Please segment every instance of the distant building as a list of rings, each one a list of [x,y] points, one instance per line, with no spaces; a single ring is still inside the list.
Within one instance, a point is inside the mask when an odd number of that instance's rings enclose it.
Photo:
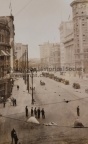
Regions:
[[[6,16],[8,17],[2,16],[4,17],[0,17],[0,100],[2,96],[4,99],[5,97],[5,99],[10,96],[10,95],[12,91],[12,79],[10,73],[11,75],[11,67],[14,65],[12,64],[13,60],[11,59],[13,59],[13,55],[12,53],[14,49],[14,45],[13,47],[10,42],[11,42],[12,39],[10,38],[13,38],[13,46],[14,44],[14,33],[13,20],[13,16]]]
[[[65,67],[66,62],[66,49],[64,45],[65,40],[67,35],[70,35],[68,34],[72,33],[73,29],[73,22],[71,21],[65,21],[67,22],[62,22],[59,28],[60,34],[60,60],[62,70],[64,66],[65,68],[66,66]]]
[[[88,73],[88,0],[76,0],[72,2],[71,5],[73,14],[73,18],[74,32],[74,40],[75,56],[75,66],[76,68],[80,68],[80,67],[82,68],[82,72],[81,74],[85,73],[83,72]],[[84,69],[86,70],[83,70]]]
[[[28,64],[29,69],[32,68],[36,68],[37,70],[41,68],[41,66],[40,59],[38,58],[33,58],[29,59],[29,66]]]
[[[23,70],[21,71],[25,70],[26,67],[27,69],[27,65],[28,53],[28,45],[25,45],[21,43],[16,43],[15,46],[15,69],[16,71]]]
[[[55,68],[60,67],[60,45],[56,43],[52,43],[46,42],[48,43],[45,43],[41,45],[40,46],[40,54],[41,64],[42,68]]]
[[[75,74],[75,53],[74,40],[74,33],[72,32],[68,34],[65,36],[64,42],[65,54],[65,61],[64,66],[65,64],[66,71],[68,74],[73,75]]]
[[[7,20],[8,20],[8,24],[10,29],[10,43],[11,47],[10,52],[11,55],[10,60],[11,69],[11,73],[13,73],[14,67],[14,41],[15,31],[15,27],[13,21],[14,23],[14,17],[12,16],[6,16]]]

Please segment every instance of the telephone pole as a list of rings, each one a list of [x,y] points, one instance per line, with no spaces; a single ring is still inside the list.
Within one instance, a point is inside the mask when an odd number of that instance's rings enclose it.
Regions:
[[[25,85],[26,83],[26,49],[25,51]]]
[[[32,83],[32,104],[34,104],[33,91],[33,73],[34,69],[32,68],[30,69],[31,73]]]
[[[29,94],[29,76],[28,71],[29,73],[28,64],[29,66],[28,57],[28,46],[27,49],[27,89]]]
[[[32,74],[32,104],[34,104],[33,93],[33,71]]]

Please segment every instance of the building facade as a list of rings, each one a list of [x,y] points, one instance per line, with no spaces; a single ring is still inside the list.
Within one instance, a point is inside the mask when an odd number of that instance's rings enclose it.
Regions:
[[[11,67],[11,61],[10,57],[11,59],[11,55],[10,51],[11,52],[10,37],[11,37],[10,28],[8,22],[7,17],[0,17],[0,100],[2,96],[4,99],[5,99],[10,96],[10,95],[12,91],[12,78],[10,77]]]
[[[15,70],[18,71],[24,71],[25,69],[26,67],[27,69],[28,57],[28,45],[25,45],[21,43],[16,43],[15,46]]]
[[[74,30],[73,28],[74,32],[74,39],[75,55],[75,67],[78,68],[82,68],[82,70],[81,74],[86,73],[88,73],[88,0],[76,0],[71,3],[71,4],[73,15],[73,20]]]
[[[59,28],[60,34],[60,57],[61,67],[63,70],[65,66],[66,68],[65,64],[66,62],[66,51],[64,43],[66,40],[65,41],[67,34],[68,36],[71,32],[72,34],[73,28],[73,22],[71,21],[65,21],[67,22],[62,22]]]
[[[40,59],[38,58],[31,58],[33,59],[29,59],[29,61],[28,65],[29,69],[32,68],[36,68],[38,71],[41,67]]]
[[[41,64],[42,68],[55,68],[60,67],[60,45],[56,43],[52,43],[47,42],[47,43],[42,44],[44,45],[40,45],[40,54]]]
[[[66,35],[64,42],[65,52],[65,64],[64,62],[66,69],[66,73],[71,75],[75,75],[75,53],[74,40],[74,34],[72,31],[70,34]]]

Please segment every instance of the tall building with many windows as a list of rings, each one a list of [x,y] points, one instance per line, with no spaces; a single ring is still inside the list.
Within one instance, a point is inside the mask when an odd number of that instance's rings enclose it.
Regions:
[[[51,43],[47,42],[41,45],[40,46],[40,54],[41,64],[42,68],[56,68],[60,67],[60,45],[57,43]]]
[[[28,56],[28,45],[25,45],[21,43],[16,43],[15,46],[15,70],[19,71],[19,70],[23,71],[27,66]]]
[[[12,15],[11,18],[9,15],[8,17],[2,16],[4,17],[0,17],[0,100],[2,96],[4,99],[5,97],[5,99],[10,96],[12,89],[12,78],[10,77],[11,67],[11,56],[13,59],[13,55],[11,55],[11,48],[13,52],[13,49],[11,45],[10,46],[10,42],[12,35],[12,33],[10,32],[14,31],[14,28],[10,26],[11,22],[9,21],[12,19]]]
[[[73,28],[73,22],[71,21],[66,21],[65,23],[65,21],[61,23],[59,28],[60,34],[60,58],[61,68],[64,69],[63,67],[67,67],[65,66],[66,60],[66,49],[64,44],[67,34],[68,36],[71,32],[72,34]]]
[[[75,56],[75,67],[78,68],[78,67],[80,68],[81,66],[82,70],[82,73],[80,74],[83,74],[83,72],[88,73],[88,0],[76,0],[71,3],[71,4],[73,15],[73,25],[74,29],[73,27],[74,35],[74,40]]]

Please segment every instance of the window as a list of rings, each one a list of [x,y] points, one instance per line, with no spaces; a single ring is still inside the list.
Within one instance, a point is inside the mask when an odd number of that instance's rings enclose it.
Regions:
[[[0,35],[0,43],[1,41],[1,33]]]
[[[4,42],[4,36],[2,34],[2,42]]]
[[[81,52],[80,51],[80,49],[77,49],[77,53]]]

